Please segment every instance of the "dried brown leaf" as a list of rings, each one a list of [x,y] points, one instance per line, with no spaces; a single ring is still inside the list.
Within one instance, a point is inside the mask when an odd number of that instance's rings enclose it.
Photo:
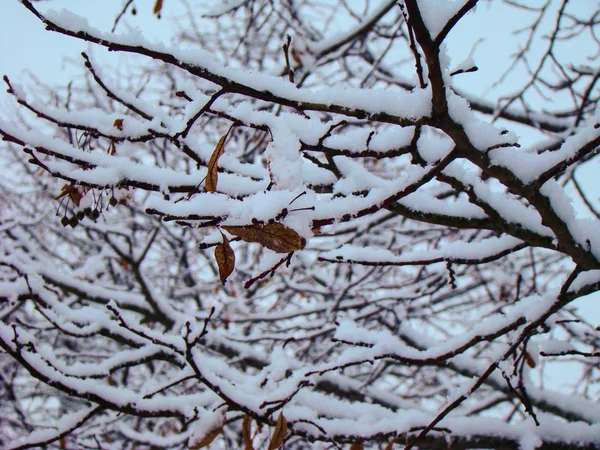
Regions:
[[[242,425],[242,435],[244,443],[244,450],[254,450],[252,443],[251,427],[252,419],[247,413],[244,417]]]
[[[77,187],[72,184],[63,185],[59,194],[55,199],[56,200],[60,199],[66,196],[68,196],[73,203],[78,207],[82,198],[83,198],[83,194]]]
[[[195,443],[190,446],[190,450],[197,450],[206,447],[212,443],[223,431],[223,427],[219,427],[207,433],[201,440],[195,442]]]
[[[393,447],[396,442],[397,438],[394,438],[386,445],[385,450],[393,450]]]
[[[119,262],[121,266],[124,270],[130,270],[131,267],[129,262],[128,260],[124,258],[120,258]]]
[[[218,162],[219,158],[223,155],[224,151],[224,145],[227,138],[228,132],[225,135],[221,137],[216,146],[212,154],[208,165],[208,169],[206,179],[204,184],[206,192],[216,192],[217,185],[218,179]]]
[[[524,357],[525,355],[525,360],[527,364],[530,368],[535,368],[537,365],[535,360],[531,355],[530,353],[526,352],[525,351]]]
[[[306,53],[301,51],[300,51],[293,45],[292,44],[290,53],[294,61],[301,67],[303,66],[302,57]]]
[[[356,442],[358,443],[354,443],[351,445],[349,450],[364,450],[364,444],[361,442]]]
[[[225,285],[227,279],[231,274],[235,267],[235,254],[233,250],[230,245],[229,240],[223,234],[223,242],[215,247],[214,255],[218,266],[220,279],[222,284]]]
[[[163,0],[156,0],[155,4],[153,8],[153,14],[159,15],[162,9],[163,5]]]
[[[55,198],[55,200],[58,200],[68,195],[69,194],[70,184],[66,184],[64,185],[63,185],[60,192]]]
[[[113,124],[114,127],[121,131],[123,130],[123,120],[122,118],[118,118],[117,120],[116,118]]]
[[[285,441],[285,436],[287,432],[288,427],[287,420],[282,413],[281,413],[276,423],[275,428],[271,437],[271,441],[269,445],[268,450],[277,450],[282,446]]]
[[[223,226],[223,229],[247,242],[254,242],[259,243],[265,247],[279,253],[287,253],[305,248],[305,240],[294,230],[280,223],[279,222],[264,224],[255,224],[243,226]]]
[[[174,94],[178,97],[183,98],[186,100],[191,102],[192,100],[186,93],[185,91],[178,91]]]

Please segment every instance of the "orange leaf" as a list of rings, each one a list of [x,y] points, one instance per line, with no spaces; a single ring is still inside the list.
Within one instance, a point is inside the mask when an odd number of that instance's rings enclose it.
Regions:
[[[200,440],[191,445],[190,450],[197,450],[206,447],[212,443],[216,437],[217,437],[223,432],[223,427],[218,427],[208,433]]]
[[[532,357],[530,353],[526,352],[525,351],[524,357],[525,355],[525,360],[527,364],[530,368],[535,368],[537,364],[536,363],[535,359]]]
[[[244,443],[244,450],[255,450],[252,444],[251,427],[252,420],[250,416],[246,414],[244,417],[242,425],[242,435]]]
[[[276,423],[275,428],[271,437],[271,441],[269,445],[268,450],[277,450],[282,446],[285,441],[285,436],[287,432],[288,426],[286,418],[281,413]]]
[[[162,9],[163,5],[163,0],[156,0],[155,4],[153,8],[153,14],[159,15]]]
[[[265,247],[279,253],[286,253],[302,249],[304,248],[306,242],[296,231],[280,223],[279,222],[264,224],[255,224],[243,226],[223,226],[222,228],[234,235],[247,242],[254,242],[259,243]]]
[[[208,169],[206,179],[204,184],[206,192],[216,192],[217,185],[218,179],[218,162],[219,158],[223,155],[224,151],[224,145],[228,135],[229,130],[225,135],[221,137],[216,146],[212,154],[208,165]]]
[[[235,254],[229,243],[229,240],[223,234],[223,242],[215,247],[214,255],[218,266],[220,279],[223,285],[224,285],[226,281],[229,276],[233,271],[235,267]]]
[[[124,258],[120,258],[119,262],[121,266],[124,270],[129,270],[130,268],[130,264],[128,260]]]
[[[65,184],[61,189],[61,191],[57,197],[55,197],[55,201],[63,197],[68,196],[73,203],[78,207],[82,198],[83,198],[83,194],[77,187],[72,184]]]

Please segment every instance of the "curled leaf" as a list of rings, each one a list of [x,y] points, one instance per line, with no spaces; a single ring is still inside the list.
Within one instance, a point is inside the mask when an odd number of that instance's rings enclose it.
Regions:
[[[535,368],[537,365],[535,360],[532,355],[528,352],[525,352],[524,356],[527,364],[530,368]]]
[[[213,430],[208,433],[201,439],[195,442],[190,446],[190,450],[196,450],[207,447],[209,445],[222,433],[223,429],[222,426]]]
[[[230,128],[225,135],[221,137],[216,146],[213,152],[209,161],[207,174],[205,182],[205,190],[208,192],[216,192],[217,185],[218,179],[218,162],[219,158],[223,155],[224,151],[224,145],[231,128]]]
[[[393,447],[396,442],[397,438],[395,437],[386,445],[385,450],[393,450]]]
[[[162,9],[163,5],[163,0],[156,0],[155,4],[153,8],[153,14],[159,15]]]
[[[73,203],[78,207],[79,207],[80,202],[83,197],[83,193],[74,185],[69,183],[62,186],[61,191],[57,197],[55,197],[55,201],[62,198],[68,196]]]
[[[255,450],[252,444],[251,427],[252,420],[250,416],[246,414],[244,417],[242,425],[242,435],[244,443],[244,450]]]
[[[235,254],[233,250],[230,245],[229,240],[223,234],[223,242],[215,247],[214,255],[218,266],[220,279],[223,286],[229,276],[233,271],[235,267]]]
[[[223,226],[222,228],[246,242],[254,242],[259,243],[265,247],[279,253],[287,253],[298,250],[303,249],[306,242],[296,231],[280,223],[256,224],[242,226]]]
[[[123,130],[123,120],[122,118],[118,118],[117,120],[116,118],[113,124],[114,127],[121,131]]]
[[[131,266],[128,260],[122,257],[121,257],[119,261],[119,262],[121,266],[124,270],[130,270]]]
[[[275,428],[271,437],[271,441],[269,445],[268,450],[277,450],[282,446],[285,441],[285,436],[287,432],[288,426],[287,419],[281,413],[276,423]]]

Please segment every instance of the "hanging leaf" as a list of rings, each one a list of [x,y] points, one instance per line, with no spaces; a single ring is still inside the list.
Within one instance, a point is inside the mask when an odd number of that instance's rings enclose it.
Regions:
[[[364,450],[364,444],[361,442],[356,442],[358,443],[354,443],[350,446],[350,450]]]
[[[233,250],[230,245],[229,241],[226,236],[222,235],[223,237],[223,242],[215,247],[214,255],[218,266],[220,279],[222,284],[225,285],[226,281],[229,276],[233,271],[235,267],[235,254]]]
[[[163,0],[156,0],[155,4],[153,8],[153,14],[160,15],[163,5]]]
[[[206,179],[204,184],[206,192],[216,192],[217,185],[218,179],[218,162],[219,158],[223,155],[224,151],[224,145],[228,135],[229,130],[225,135],[221,137],[216,146],[212,154],[208,165],[208,169]]]
[[[250,416],[246,414],[244,417],[242,425],[242,435],[244,443],[244,450],[255,450],[252,444],[251,427],[252,420]]]
[[[117,120],[116,118],[113,124],[114,127],[121,131],[123,130],[123,120],[122,118],[118,118]]]
[[[524,356],[527,364],[530,368],[535,368],[537,365],[535,360],[532,355],[528,352],[525,352]]]
[[[58,200],[66,196],[68,196],[73,203],[78,207],[82,198],[83,198],[83,194],[77,187],[72,184],[66,184],[62,186],[61,191],[57,197],[55,197],[55,200]]]
[[[280,223],[256,224],[242,226],[223,226],[222,228],[246,242],[254,242],[259,243],[265,247],[279,253],[286,253],[302,249],[305,245],[305,240],[294,230]]]
[[[218,427],[207,434],[200,440],[191,445],[190,450],[196,450],[207,447],[209,445],[222,433],[224,427]]]
[[[285,440],[285,436],[287,432],[288,426],[286,418],[281,413],[276,423],[275,428],[272,435],[270,444],[269,445],[268,450],[276,450],[280,448],[283,444]]]
[[[393,450],[393,447],[396,442],[397,438],[394,438],[386,445],[385,450]]]

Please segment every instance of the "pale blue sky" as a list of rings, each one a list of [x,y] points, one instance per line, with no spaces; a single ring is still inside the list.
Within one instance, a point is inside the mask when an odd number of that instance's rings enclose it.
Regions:
[[[64,62],[66,57],[78,59],[80,51],[88,49],[88,44],[57,34],[45,31],[43,25],[16,0],[2,0],[2,25],[0,29],[0,75],[6,74],[16,82],[24,69],[29,69],[45,82],[66,85],[74,69]],[[448,43],[453,64],[457,65],[469,54],[472,44],[482,35],[486,35],[486,40],[475,53],[475,60],[480,68],[479,72],[459,76],[460,87],[474,94],[483,94],[504,68],[510,53],[514,51],[515,40],[509,32],[526,24],[530,17],[508,14],[498,0],[491,3],[481,2],[477,11],[463,20],[450,36]],[[50,4],[53,9],[67,8],[74,12],[80,12],[91,20],[92,24],[103,30],[110,30],[116,15],[123,5],[123,0],[53,0]],[[154,2],[150,0],[138,1],[138,13],[135,17],[129,16],[125,20],[141,27],[145,34],[155,37],[168,35],[169,23],[166,19],[158,20],[151,11]],[[583,307],[583,314],[597,316],[598,307],[589,299],[583,299],[577,302]],[[533,138],[517,126],[509,126],[526,140]],[[0,96],[0,109],[4,109],[2,103],[8,99],[3,87]],[[165,1],[165,8],[178,6],[179,0]],[[102,59],[104,50],[95,49],[94,53]]]
[[[66,85],[74,71],[73,66],[64,63],[66,57],[80,60],[79,53],[89,48],[87,44],[58,34],[45,31],[43,25],[16,0],[2,0],[2,25],[0,29],[0,75],[6,74],[16,82],[24,69],[29,69],[45,82]],[[510,31],[525,25],[530,17],[516,15],[508,16],[505,8],[499,6],[499,0],[492,3],[481,2],[476,12],[465,18],[451,34],[448,43],[453,65],[457,65],[470,53],[472,44],[483,34],[487,37],[475,54],[475,60],[480,69],[477,73],[463,75],[458,78],[460,87],[476,95],[484,94],[486,90],[497,78],[507,63],[510,53],[515,50],[515,39],[511,36]],[[54,0],[49,4],[56,9],[67,8],[74,12],[80,12],[88,18],[93,25],[103,30],[111,30],[115,15],[120,11],[124,0]],[[145,34],[155,37],[168,35],[169,23],[166,19],[158,20],[151,11],[154,2],[150,0],[138,1],[138,14],[134,17],[129,15],[125,21],[140,26]],[[598,319],[597,294],[576,302],[584,315]],[[559,386],[569,380],[562,365],[561,372],[550,376],[550,383]],[[535,138],[531,133],[511,124],[510,128],[523,135],[524,140]],[[92,50],[98,59],[115,57],[98,48]],[[0,109],[7,109],[2,103],[8,98],[3,87],[0,96]],[[166,0],[165,8],[176,7],[180,0]],[[119,30],[125,30],[123,22]]]
[[[2,27],[0,27],[0,72],[5,73],[14,78],[23,68],[28,68],[43,76],[50,82],[65,82],[68,78],[63,61],[64,56],[76,57],[82,50],[86,49],[86,45],[73,39],[45,31],[43,25],[16,0],[3,0],[2,13]],[[468,78],[468,86],[476,91],[483,92],[511,51],[506,42],[511,41],[509,28],[505,26],[507,18],[504,9],[482,2],[475,14],[468,15],[451,34],[449,42],[453,62],[457,64],[469,53],[472,43],[482,34],[486,34],[486,41],[477,51],[476,60],[480,68],[478,73],[463,76]],[[53,0],[48,4],[54,9],[64,8],[86,16],[93,25],[103,30],[110,30],[116,15],[123,5],[123,0]],[[155,36],[168,35],[169,21],[156,19],[151,12],[153,1],[145,0],[138,3],[138,14],[134,17],[127,15],[120,26],[120,30],[125,29],[121,26],[126,21],[140,26],[145,34]],[[165,3],[165,8],[171,8],[180,6],[179,0]],[[511,28],[519,26],[519,18],[510,18]],[[521,18],[522,24],[525,25],[525,18]],[[37,5],[43,10],[43,3]]]

